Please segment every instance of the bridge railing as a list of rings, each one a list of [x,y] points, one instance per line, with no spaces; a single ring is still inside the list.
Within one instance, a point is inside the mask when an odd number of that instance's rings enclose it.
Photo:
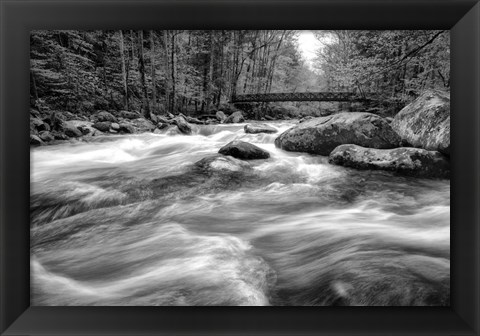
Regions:
[[[297,92],[293,93],[274,93],[244,94],[233,96],[231,101],[232,103],[243,102],[263,102],[286,101],[359,101],[364,101],[368,99],[356,93],[348,92]]]

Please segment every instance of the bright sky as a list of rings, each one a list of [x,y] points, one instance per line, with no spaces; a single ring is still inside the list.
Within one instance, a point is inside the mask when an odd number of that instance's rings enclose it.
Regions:
[[[298,42],[300,51],[310,68],[313,70],[313,61],[316,56],[316,52],[321,49],[324,44],[328,44],[331,40],[327,37],[323,43],[317,40],[311,30],[304,30],[300,32]]]

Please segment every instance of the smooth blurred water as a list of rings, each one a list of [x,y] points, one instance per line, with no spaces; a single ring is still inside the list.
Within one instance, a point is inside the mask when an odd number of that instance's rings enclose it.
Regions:
[[[197,126],[193,136],[170,134],[146,134],[95,138],[91,141],[34,148],[31,153],[31,296],[33,305],[450,305],[450,185],[448,180],[432,180],[401,177],[389,172],[361,171],[329,165],[326,157],[281,151],[272,144],[276,136],[293,125],[286,122],[271,122],[278,134],[244,134],[243,125]],[[232,172],[204,173],[194,169],[193,163],[213,153],[234,138],[257,144],[271,153],[271,159],[250,161],[251,169]]]

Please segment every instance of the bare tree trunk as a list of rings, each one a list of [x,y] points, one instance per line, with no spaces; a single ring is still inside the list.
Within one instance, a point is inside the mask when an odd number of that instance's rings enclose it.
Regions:
[[[155,63],[155,50],[154,31],[150,29],[150,34],[151,54],[151,58],[150,56],[151,62],[151,70],[152,90],[152,114],[156,109],[156,84]]]
[[[139,67],[141,83],[143,91],[143,95],[142,100],[143,110],[145,118],[150,119],[151,119],[149,102],[147,89],[145,77],[145,62],[144,58],[143,39],[143,30],[139,30]]]
[[[127,111],[128,109],[128,96],[127,79],[124,50],[124,39],[123,32],[121,29],[119,32],[119,44],[121,59],[122,79],[123,84],[124,96],[124,107]]]
[[[170,74],[169,65],[169,31],[165,30],[163,33],[164,50],[165,50],[164,66],[165,88],[165,110],[166,112],[170,112],[170,94],[171,86],[169,74]]]
[[[171,51],[170,49],[171,55],[171,89],[172,87],[171,94],[171,106],[170,110],[172,114],[175,109],[175,95],[176,87],[175,82],[176,78],[175,53],[175,31],[172,31],[171,40]]]

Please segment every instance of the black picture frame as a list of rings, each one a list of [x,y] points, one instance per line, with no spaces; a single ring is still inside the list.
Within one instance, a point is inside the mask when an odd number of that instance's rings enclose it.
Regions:
[[[255,335],[349,335],[479,335],[480,277],[479,223],[480,57],[480,4],[474,0],[317,0],[195,0],[160,1],[110,0],[89,1],[59,0],[0,0],[1,48],[0,138],[1,240],[0,332],[4,335],[152,335],[212,335],[216,334]],[[30,307],[29,226],[29,177],[30,171],[29,136],[29,32],[34,29],[121,29],[127,29],[370,29],[451,29],[452,174],[451,233],[451,306],[442,308],[412,307],[261,307]]]

